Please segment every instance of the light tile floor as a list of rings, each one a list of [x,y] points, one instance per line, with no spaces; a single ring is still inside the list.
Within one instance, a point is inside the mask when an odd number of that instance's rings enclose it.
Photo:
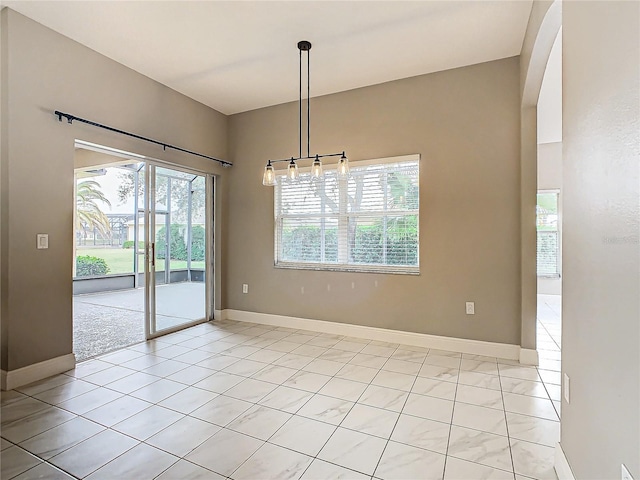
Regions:
[[[2,394],[1,479],[62,478],[117,479],[360,479],[556,479],[553,469],[554,448],[559,436],[559,419],[552,401],[556,392],[554,363],[541,370],[506,360],[260,325],[227,321],[207,323],[78,364],[75,370]],[[546,333],[541,332],[541,339],[555,355],[553,323],[545,324]]]
[[[561,295],[538,295],[538,310],[537,343],[539,358],[539,374],[559,416],[560,416],[561,394]]]

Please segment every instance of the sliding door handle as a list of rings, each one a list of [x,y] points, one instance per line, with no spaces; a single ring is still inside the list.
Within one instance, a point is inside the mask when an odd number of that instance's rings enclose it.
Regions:
[[[151,245],[151,265],[155,270],[155,243],[152,242]]]

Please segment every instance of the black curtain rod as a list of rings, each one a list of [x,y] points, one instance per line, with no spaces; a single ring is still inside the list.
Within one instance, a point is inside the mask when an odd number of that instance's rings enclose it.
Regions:
[[[62,117],[66,118],[70,125],[74,121],[78,121],[90,125],[108,130],[117,133],[128,136],[162,146],[165,151],[168,148],[186,153],[192,155],[201,157],[221,163],[223,167],[231,167],[233,164],[227,161],[195,152],[179,147],[168,144],[132,133],[121,130],[82,118],[66,113],[61,112],[57,110],[53,113],[57,116],[59,121],[62,121]]]

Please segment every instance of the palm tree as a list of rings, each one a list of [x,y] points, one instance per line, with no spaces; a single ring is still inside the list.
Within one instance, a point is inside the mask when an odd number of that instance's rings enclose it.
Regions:
[[[86,180],[77,183],[76,192],[76,222],[75,227],[77,231],[91,229],[95,229],[104,236],[107,237],[110,231],[110,226],[108,218],[102,211],[97,202],[98,200],[111,207],[110,203],[101,190],[101,186],[98,182],[91,180]]]

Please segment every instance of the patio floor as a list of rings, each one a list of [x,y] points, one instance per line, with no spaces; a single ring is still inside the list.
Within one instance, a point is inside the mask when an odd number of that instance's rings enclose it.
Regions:
[[[120,348],[144,341],[144,288],[128,290],[74,296],[73,315],[73,346],[77,362]],[[185,282],[176,284],[161,285],[156,288],[157,330],[165,329],[205,317],[205,283]]]

